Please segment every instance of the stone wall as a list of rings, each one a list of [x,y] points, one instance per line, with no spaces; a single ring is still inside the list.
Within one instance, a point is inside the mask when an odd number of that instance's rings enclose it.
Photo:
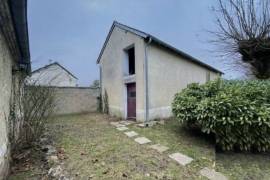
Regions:
[[[93,112],[97,111],[98,103],[98,97],[100,92],[99,88],[81,87],[55,87],[54,89],[56,106],[55,108],[54,115],[58,115],[73,114],[82,113]]]

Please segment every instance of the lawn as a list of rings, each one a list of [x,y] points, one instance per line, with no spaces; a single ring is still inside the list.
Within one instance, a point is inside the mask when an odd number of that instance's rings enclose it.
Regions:
[[[259,155],[239,153],[238,154],[232,153],[216,153],[211,138],[203,136],[197,132],[192,132],[182,127],[173,119],[165,121],[165,124],[159,124],[146,128],[141,128],[134,124],[128,126],[130,130],[136,131],[141,136],[149,138],[152,142],[151,144],[140,145],[120,131],[110,125],[110,121],[118,121],[118,119],[104,115],[92,113],[94,114],[73,115],[56,117],[50,120],[48,126],[49,132],[53,138],[56,147],[63,150],[66,158],[61,161],[66,172],[75,179],[159,179],[206,179],[198,174],[202,168],[206,167],[213,168],[216,164],[216,169],[224,174],[231,179],[243,179],[252,180],[270,177],[269,172],[270,158],[266,155]],[[41,179],[40,176],[45,172],[38,163],[33,163],[29,171],[21,172],[13,175],[9,178],[13,180],[24,179]],[[184,167],[178,164],[173,160],[168,157],[168,154],[179,152],[194,158],[192,162]],[[169,150],[161,154],[148,146],[158,143],[167,146]],[[38,158],[37,155],[32,158]],[[35,162],[39,161],[31,160]]]
[[[235,153],[229,152],[231,153],[216,153],[216,167],[217,171],[221,172],[231,179],[234,180],[270,180],[270,154],[263,154],[241,153]]]
[[[129,128],[150,139],[155,143],[160,143],[169,147],[170,149],[168,152],[161,154],[149,148],[149,145],[138,145],[132,138],[128,138],[124,133],[117,130],[108,122],[118,120],[104,115],[96,114],[84,115],[64,116],[53,119],[50,124],[50,128],[58,147],[64,148],[67,158],[64,162],[65,167],[72,177],[77,177],[77,179],[86,179],[90,177],[94,179],[203,179],[198,172],[204,167],[210,167],[213,165],[215,156],[214,147],[207,141],[191,135],[185,131],[181,132],[175,125],[175,121],[169,121],[164,125],[159,125],[149,128],[139,128],[134,125]],[[186,154],[195,159],[193,162],[185,167],[179,165],[168,157],[168,153],[181,152]]]

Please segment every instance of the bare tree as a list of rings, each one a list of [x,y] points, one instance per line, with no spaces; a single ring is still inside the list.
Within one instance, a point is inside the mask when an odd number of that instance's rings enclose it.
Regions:
[[[23,136],[22,137],[26,143],[31,143],[39,140],[40,137],[43,133],[47,119],[52,113],[54,109],[55,105],[54,96],[54,89],[51,87],[44,87],[37,85],[33,85],[31,86],[25,86],[25,92],[23,98],[24,120]]]
[[[28,146],[35,142],[38,142],[45,129],[47,119],[52,113],[55,107],[55,97],[54,88],[49,86],[40,86],[40,79],[45,80],[42,76],[35,79],[30,82],[29,77],[25,79],[21,79],[19,84],[20,84],[19,90],[14,95],[14,102],[11,108],[11,116],[12,120],[10,124],[10,140],[16,144],[13,148],[15,151],[19,150],[23,146]],[[54,80],[57,76],[54,77],[49,79],[44,82],[49,82]],[[19,127],[20,131],[17,130]],[[19,135],[15,136],[17,135],[19,131]]]
[[[237,54],[241,56],[241,60],[236,63],[243,65],[248,68],[252,75],[259,79],[266,79],[270,78],[270,0],[229,0],[225,1],[221,0],[218,0],[218,7],[213,9],[217,12],[216,21],[218,28],[217,32],[213,32],[216,38],[214,42],[221,46],[221,49],[227,54],[232,55],[237,55]]]

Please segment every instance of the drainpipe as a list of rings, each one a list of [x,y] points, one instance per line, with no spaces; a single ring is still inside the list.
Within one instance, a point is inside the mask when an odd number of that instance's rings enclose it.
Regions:
[[[99,97],[100,95],[99,99],[100,103],[99,101],[99,105],[101,105],[101,107],[100,111],[103,112],[103,104],[102,106],[103,102],[102,87],[102,68],[100,63],[99,66]]]
[[[151,37],[147,37],[146,39],[145,52],[145,60],[144,65],[145,63],[144,69],[144,73],[145,89],[145,113],[144,113],[145,115],[145,119],[144,123],[146,127],[150,124],[148,124],[149,122],[149,102],[148,85],[148,47],[151,42],[152,42],[152,38]]]

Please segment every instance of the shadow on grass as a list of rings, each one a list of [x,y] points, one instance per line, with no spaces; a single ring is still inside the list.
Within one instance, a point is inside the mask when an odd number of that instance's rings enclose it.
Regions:
[[[209,134],[203,133],[199,127],[194,125],[195,126],[189,126],[184,124],[180,124],[176,119],[170,119],[166,121],[165,128],[169,128],[167,129],[172,132],[176,136],[180,137],[181,136],[185,137],[191,140],[193,141],[191,142],[196,142],[196,144],[201,144],[202,142],[211,146],[215,146],[215,136],[213,133]]]

